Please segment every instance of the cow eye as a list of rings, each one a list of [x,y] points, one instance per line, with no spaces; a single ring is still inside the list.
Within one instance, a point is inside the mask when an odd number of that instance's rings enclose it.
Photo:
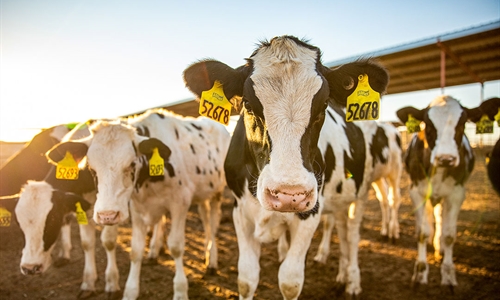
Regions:
[[[349,90],[353,88],[354,86],[354,79],[351,77],[347,77],[349,78],[345,78],[342,82],[343,87],[345,90]]]
[[[243,100],[243,104],[245,108],[248,113],[253,113],[253,111],[251,105],[250,105],[248,100],[244,99]]]

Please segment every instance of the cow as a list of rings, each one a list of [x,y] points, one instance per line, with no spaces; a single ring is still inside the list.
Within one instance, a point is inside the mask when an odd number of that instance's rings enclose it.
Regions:
[[[74,128],[76,124],[60,124],[43,130],[32,138],[23,148],[13,155],[4,163],[0,169],[0,196],[5,196],[8,198],[16,198],[11,196],[19,193],[23,185],[29,180],[43,180],[49,171],[51,166],[45,157],[45,153],[53,146],[62,140],[62,138]],[[61,233],[60,238],[61,242],[61,246],[57,259],[54,264],[59,267],[64,265],[69,262],[71,247],[72,249],[70,234],[70,222],[71,218],[66,218],[61,228]]]
[[[57,168],[51,165],[51,167],[43,180],[39,181],[30,180],[24,184],[18,197],[11,197],[15,204],[9,206],[15,209],[16,219],[23,233],[25,243],[22,253],[20,265],[21,273],[25,275],[39,275],[48,270],[52,263],[51,254],[60,231],[64,235],[71,236],[67,220],[69,214],[77,213],[77,202],[82,211],[91,214],[93,205],[96,199],[96,190],[93,177],[88,168],[80,171],[77,178],[73,180],[61,179],[56,178]],[[90,220],[85,224],[80,224],[79,228],[82,248],[84,252],[85,263],[82,282],[78,298],[87,298],[96,294],[95,285],[97,278],[97,272],[95,260],[95,224]],[[106,251],[108,264],[105,272],[106,282],[105,290],[111,300],[120,296],[119,277],[115,254],[117,231],[117,226],[110,226],[103,229],[101,235],[101,242]],[[82,129],[77,128],[66,135],[63,140],[77,139],[89,135],[87,126]]]
[[[295,36],[280,36],[267,41],[262,41],[244,65],[234,69],[219,61],[210,59],[195,62],[184,71],[184,79],[187,87],[198,97],[217,84],[221,84],[225,97],[235,104],[242,104],[242,110],[233,134],[224,166],[228,185],[236,199],[233,216],[239,251],[238,266],[238,287],[240,299],[252,299],[258,283],[260,270],[259,261],[262,244],[278,240],[288,231],[290,235],[289,248],[280,266],[278,277],[281,294],[286,299],[298,299],[303,286],[305,258],[326,201],[346,201],[339,209],[343,215],[356,196],[356,189],[364,189],[361,194],[366,192],[367,185],[364,173],[365,163],[365,144],[362,131],[356,124],[344,122],[347,97],[354,91],[360,74],[369,75],[371,88],[380,93],[385,91],[388,81],[388,72],[372,59],[362,59],[331,70],[321,63],[320,49]],[[358,294],[360,290],[346,275],[346,268],[357,268],[357,257],[342,257],[338,280],[346,284],[347,294]],[[355,228],[361,218],[349,222],[344,218],[339,226]],[[345,169],[355,165],[354,176],[349,178],[345,177]],[[323,180],[326,184],[335,181],[336,186],[323,189]],[[343,185],[339,195],[331,195],[339,185]],[[344,250],[354,245],[342,244]],[[343,242],[348,238],[343,230]],[[355,236],[351,241],[357,243]],[[357,208],[356,213],[363,211]]]
[[[465,198],[465,185],[473,169],[475,160],[473,151],[464,131],[467,120],[476,120],[483,114],[479,108],[468,109],[460,104],[458,100],[448,95],[437,96],[426,108],[403,107],[395,113],[403,123],[407,122],[410,114],[416,119],[425,122],[425,129],[414,135],[411,140],[405,154],[404,163],[411,180],[411,184],[409,193],[415,209],[416,219],[416,230],[418,242],[418,256],[414,266],[412,285],[416,287],[421,284],[427,284],[429,270],[426,254],[426,241],[432,242],[434,246],[434,255],[439,259],[443,253],[441,268],[441,284],[453,289],[457,284],[453,259],[453,246],[456,240],[456,230],[458,215],[462,204]],[[434,218],[435,228],[432,223]]]
[[[488,155],[487,171],[488,177],[491,183],[494,190],[500,195],[500,175],[498,171],[500,168],[500,138],[495,144],[492,150]],[[495,121],[495,116],[499,113],[500,105],[500,98],[495,97],[487,100],[481,103],[480,108],[484,115],[485,113],[491,121]]]
[[[217,267],[217,250],[215,238],[220,217],[220,198],[226,185],[223,167],[223,162],[229,142],[230,135],[223,125],[207,119],[184,117],[162,109],[154,109],[128,119],[114,122],[104,121],[92,125],[90,138],[58,144],[47,154],[51,160],[61,159],[61,153],[70,152],[75,157],[86,157],[87,165],[96,177],[98,193],[93,216],[95,222],[102,225],[112,225],[125,222],[130,218],[132,222],[132,235],[131,266],[123,295],[124,299],[136,299],[139,295],[139,279],[147,226],[155,226],[168,210],[171,217],[171,229],[167,239],[168,248],[175,262],[176,269],[173,281],[174,299],[188,299],[188,283],[183,267],[183,259],[185,240],[185,222],[190,204],[196,204],[204,226],[206,254],[207,273],[213,272]],[[152,161],[153,157],[163,160],[162,164]]]
[[[401,139],[399,131],[392,125],[388,123],[379,123],[377,130],[370,146],[373,163],[372,187],[380,204],[382,215],[381,228],[380,232],[382,236],[395,242],[399,237],[399,229],[398,212],[401,200],[400,191],[400,180],[403,169]],[[323,227],[323,233],[321,241],[319,245],[317,254],[314,258],[315,261],[325,264],[329,254],[331,237],[334,225],[334,215],[325,213],[322,217]]]

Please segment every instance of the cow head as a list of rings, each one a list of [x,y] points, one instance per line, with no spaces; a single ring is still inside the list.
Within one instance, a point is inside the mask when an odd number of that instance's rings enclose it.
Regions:
[[[128,204],[133,192],[135,182],[142,167],[148,168],[146,160],[140,158],[151,157],[154,148],[158,148],[160,156],[167,161],[171,153],[170,149],[159,140],[138,135],[135,128],[118,122],[101,121],[91,127],[91,135],[84,139],[66,142],[58,144],[47,153],[49,160],[56,162],[62,159],[66,152],[70,152],[77,161],[86,157],[87,166],[95,176],[97,191],[97,197],[95,205],[93,218],[96,223],[103,225],[112,225],[124,222],[129,218]]]
[[[398,110],[397,115],[402,122],[406,123],[410,114],[415,118],[425,123],[425,142],[430,151],[430,162],[433,166],[440,167],[455,167],[459,165],[460,161],[460,149],[463,144],[465,124],[467,120],[475,121],[480,119],[482,113],[479,108],[469,109],[464,107],[455,99],[449,96],[439,96],[431,102],[427,108],[421,109],[417,109],[413,107],[405,107]]]
[[[77,208],[76,203],[79,202],[83,210],[88,210],[90,207],[90,203],[80,196],[75,194],[56,190],[49,184],[43,181],[39,182],[35,181],[28,181],[23,187],[19,196],[15,210],[16,218],[24,236],[25,243],[22,253],[20,266],[21,272],[25,275],[34,275],[43,273],[49,268],[52,262],[51,257],[51,253],[53,249],[66,215],[71,212],[75,212]]]
[[[184,77],[187,87],[199,97],[203,91],[211,89],[215,81],[221,82],[227,99],[241,99],[243,107],[240,119],[233,137],[226,161],[226,173],[229,187],[238,195],[238,184],[234,184],[236,170],[248,170],[249,188],[265,209],[284,212],[306,212],[315,208],[318,194],[318,182],[321,177],[322,161],[318,154],[317,144],[328,104],[345,106],[347,97],[356,89],[359,74],[368,74],[372,88],[381,93],[385,91],[388,81],[388,73],[372,60],[360,60],[332,70],[322,65],[320,50],[304,41],[290,36],[281,36],[262,43],[248,59],[246,64],[236,69],[214,60],[201,61],[192,65],[184,71]],[[239,154],[239,162],[228,162],[232,151]]]

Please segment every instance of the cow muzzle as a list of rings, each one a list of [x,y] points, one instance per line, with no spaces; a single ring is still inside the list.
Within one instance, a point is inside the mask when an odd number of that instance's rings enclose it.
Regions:
[[[21,265],[21,273],[24,275],[39,275],[43,273],[44,269],[42,264],[25,264]]]
[[[451,155],[441,155],[437,157],[436,158],[436,165],[439,167],[453,167],[457,165],[457,159],[455,156]]]
[[[314,190],[306,190],[300,187],[289,187],[282,187],[275,189],[266,189],[264,197],[266,202],[268,203],[271,210],[283,212],[305,212],[311,210],[315,205],[315,195]]]
[[[101,212],[97,212],[97,218],[96,222],[101,225],[115,225],[119,223],[120,221],[120,212],[118,211],[99,211]]]

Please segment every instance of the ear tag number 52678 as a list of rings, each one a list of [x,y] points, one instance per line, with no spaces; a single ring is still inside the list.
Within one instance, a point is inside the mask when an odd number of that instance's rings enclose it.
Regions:
[[[224,94],[223,87],[219,81],[215,81],[213,86],[210,90],[202,92],[200,100],[199,113],[200,115],[205,116],[209,118],[225,125],[228,125],[230,116],[231,108],[231,104]]]
[[[358,76],[358,84],[356,88],[352,94],[348,96],[347,101],[346,121],[349,122],[361,120],[376,120],[379,118],[380,104],[380,94],[371,88],[369,84],[369,79],[367,74],[363,74]]]
[[[156,146],[153,150],[152,156],[150,160],[149,161],[149,172],[150,176],[160,176],[164,175],[164,161],[162,157],[160,155]]]

